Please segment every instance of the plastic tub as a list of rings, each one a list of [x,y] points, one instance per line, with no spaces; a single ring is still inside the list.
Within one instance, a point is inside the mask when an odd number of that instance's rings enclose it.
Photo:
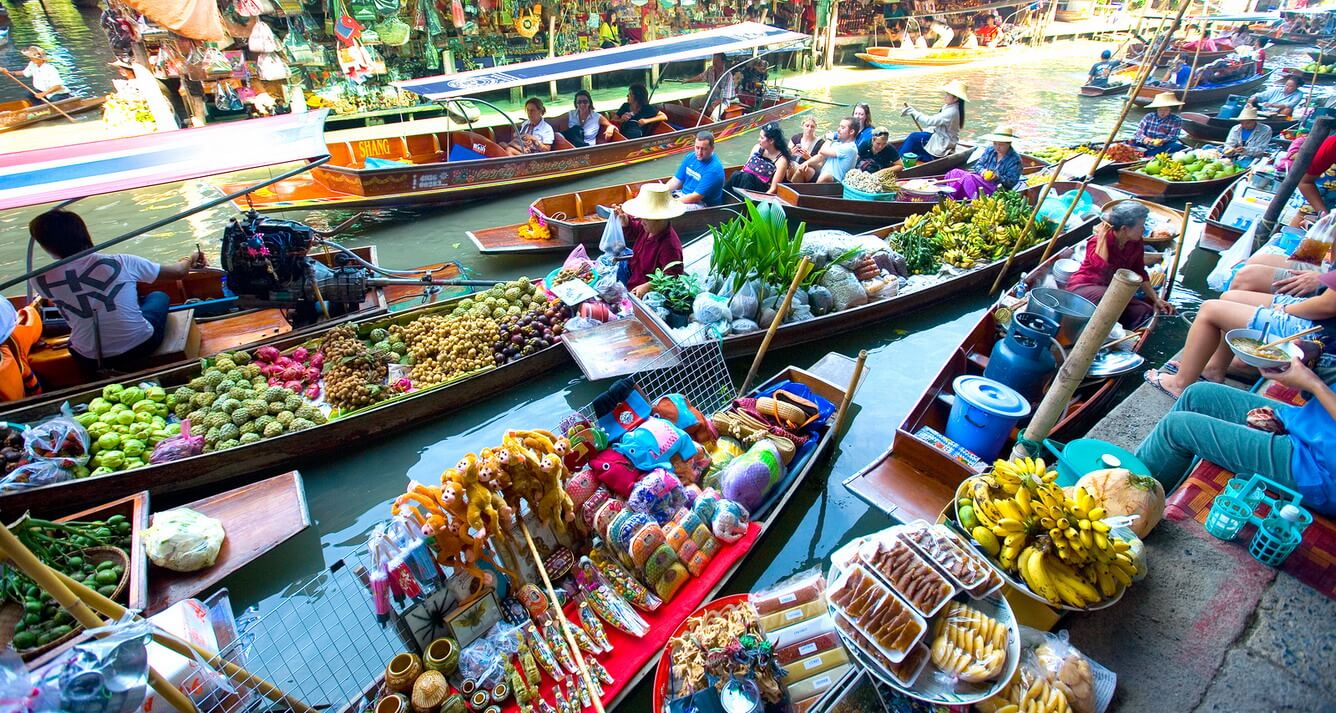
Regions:
[[[952,381],[955,396],[946,428],[946,437],[969,450],[987,463],[996,458],[1019,420],[1029,415],[1032,408],[1024,397],[1013,389],[997,381],[980,376],[964,375]]]
[[[1068,258],[1058,260],[1054,263],[1052,273],[1056,283],[1060,287],[1064,287],[1072,276],[1079,270],[1081,263],[1075,260]]]

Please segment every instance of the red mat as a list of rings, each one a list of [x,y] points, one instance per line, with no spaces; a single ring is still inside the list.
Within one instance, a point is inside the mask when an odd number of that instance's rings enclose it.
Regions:
[[[1306,528],[1301,544],[1285,561],[1280,569],[1328,597],[1336,601],[1336,524],[1329,518],[1315,514],[1313,523]],[[1214,464],[1203,460],[1199,462],[1181,486],[1167,499],[1165,515],[1167,519],[1179,521],[1195,520],[1204,524],[1213,499],[1224,490],[1225,483],[1232,478],[1233,474]],[[1234,543],[1246,550],[1255,528],[1247,525]]]
[[[646,664],[660,655],[677,626],[699,608],[709,593],[733,566],[750,552],[762,532],[760,525],[754,522],[749,525],[746,535],[731,545],[725,545],[708,565],[700,577],[692,577],[672,599],[653,612],[639,612],[650,625],[650,632],[638,640],[605,624],[605,630],[614,651],[598,655],[598,659],[615,681],[611,684],[603,684],[605,708],[629,684]],[[551,704],[554,699],[551,679],[544,673],[540,686],[541,696]],[[578,621],[578,608],[573,603],[566,607],[567,617],[573,622]],[[518,706],[512,698],[504,710],[508,713],[518,711]]]

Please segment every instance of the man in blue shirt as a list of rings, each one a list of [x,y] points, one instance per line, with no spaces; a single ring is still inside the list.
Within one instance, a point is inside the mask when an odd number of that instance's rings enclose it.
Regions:
[[[674,176],[666,184],[689,210],[720,205],[722,201],[724,182],[724,169],[719,159],[714,154],[714,134],[709,131],[701,131],[696,136],[693,153],[683,160]]]

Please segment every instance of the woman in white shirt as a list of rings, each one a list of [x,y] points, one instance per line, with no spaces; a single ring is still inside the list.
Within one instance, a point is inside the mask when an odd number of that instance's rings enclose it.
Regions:
[[[555,138],[554,128],[544,119],[546,108],[542,101],[536,97],[531,97],[525,103],[525,108],[528,119],[519,128],[514,139],[507,143],[504,148],[513,156],[550,151]]]
[[[939,112],[929,115],[914,108],[907,103],[901,114],[913,117],[924,130],[910,133],[899,149],[902,155],[910,153],[915,154],[920,163],[944,157],[953,153],[959,138],[959,133],[965,122],[965,107],[967,100],[965,84],[959,80],[953,80],[943,87],[945,103]]]
[[[591,146],[596,144],[598,134],[601,128],[610,124],[607,118],[594,111],[593,101],[588,91],[582,89],[576,92],[574,99],[575,108],[567,113],[567,128],[562,133],[574,146],[579,147]]]
[[[29,98],[36,102],[44,99],[48,101],[55,101],[69,97],[69,90],[65,87],[58,71],[55,66],[49,63],[46,53],[41,47],[31,46],[20,53],[32,61],[22,70],[22,75],[31,79],[33,91],[28,92]],[[6,74],[13,74],[7,69],[1,69]]]

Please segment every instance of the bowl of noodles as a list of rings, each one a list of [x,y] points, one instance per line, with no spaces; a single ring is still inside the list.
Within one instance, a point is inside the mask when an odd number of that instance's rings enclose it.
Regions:
[[[1260,369],[1275,369],[1289,365],[1292,357],[1303,357],[1302,351],[1296,342],[1289,342],[1263,350],[1262,331],[1251,329],[1233,329],[1226,333],[1225,340],[1232,352],[1243,362]],[[1272,335],[1267,341],[1274,341],[1279,335]]]

